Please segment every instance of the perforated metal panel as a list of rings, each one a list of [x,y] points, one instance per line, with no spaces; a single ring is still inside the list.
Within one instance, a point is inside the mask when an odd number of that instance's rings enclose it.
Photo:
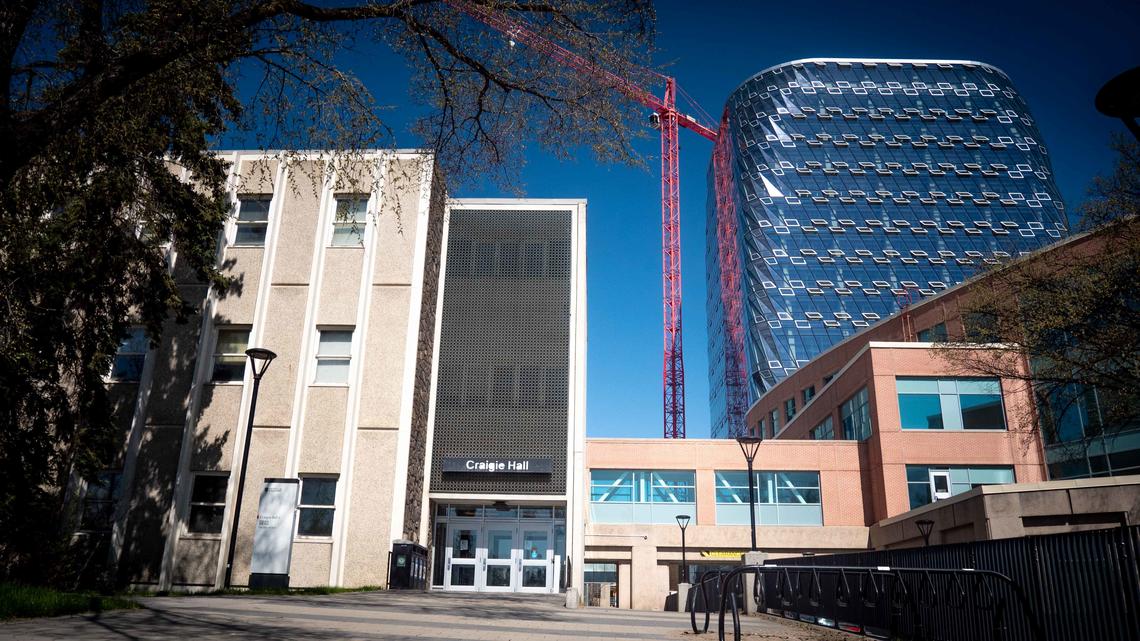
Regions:
[[[561,494],[565,492],[569,393],[568,384],[572,258],[571,251],[572,212],[568,211],[451,209],[449,225],[431,473],[431,492],[450,492]],[[459,457],[519,458],[551,458],[554,471],[548,475],[442,474],[441,460]]]

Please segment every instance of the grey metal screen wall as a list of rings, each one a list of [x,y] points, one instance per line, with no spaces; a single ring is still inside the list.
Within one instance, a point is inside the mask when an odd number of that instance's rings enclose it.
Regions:
[[[568,383],[572,260],[571,249],[572,215],[571,211],[451,209],[449,223],[430,487],[433,492],[462,492],[560,494],[565,493],[569,394]],[[552,474],[442,474],[442,459],[463,457],[552,459]]]

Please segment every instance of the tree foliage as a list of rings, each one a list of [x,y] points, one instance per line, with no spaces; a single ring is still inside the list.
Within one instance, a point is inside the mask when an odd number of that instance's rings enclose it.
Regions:
[[[396,144],[377,99],[409,88],[365,86],[341,61],[347,45],[385,46],[405,56],[415,79],[411,90],[425,108],[414,129],[453,183],[476,176],[509,182],[529,139],[564,157],[586,147],[603,161],[638,162],[630,142],[638,130],[639,112],[619,94],[549,58],[538,56],[437,0],[361,0],[319,4],[285,0],[7,0],[0,13],[0,255],[0,533],[0,579],[35,567],[33,576],[43,576],[42,554],[63,538],[58,518],[69,482],[97,471],[123,439],[114,426],[104,379],[119,342],[130,324],[143,324],[154,342],[169,315],[184,319],[196,312],[196,304],[183,300],[170,275],[164,243],[171,241],[179,261],[219,291],[229,286],[216,265],[218,236],[230,211],[226,165],[210,152],[217,137],[239,131],[265,149],[328,149],[331,155]],[[642,81],[652,42],[654,13],[646,0],[561,1],[553,3],[477,0],[527,23],[537,32],[620,74]],[[193,184],[177,179],[170,165],[187,169]]]
[[[968,372],[1022,381],[1032,388],[1038,400],[1039,422],[1047,441],[1076,441],[1082,423],[1087,436],[1110,434],[1140,425],[1140,295],[1135,287],[1140,270],[1140,145],[1118,139],[1113,145],[1119,156],[1112,174],[1095,179],[1082,210],[1081,232],[1089,236],[1070,245],[1001,265],[984,276],[984,283],[971,289],[961,306],[966,332],[954,343],[1001,342],[1007,348],[999,353],[967,349],[938,350],[940,354]],[[1026,418],[1034,424],[1038,417]]]

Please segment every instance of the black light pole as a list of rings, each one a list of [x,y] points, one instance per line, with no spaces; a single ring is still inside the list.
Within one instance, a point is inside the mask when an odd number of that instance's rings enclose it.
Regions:
[[[234,506],[234,511],[228,548],[224,587],[229,589],[231,582],[234,556],[247,467],[248,458],[260,381],[272,360],[276,358],[276,354],[268,349],[258,348],[249,348],[245,353],[249,359],[253,378],[253,385],[239,477]]]
[[[688,515],[676,515],[676,519],[681,531],[682,557],[682,578],[681,583],[690,583],[687,568],[685,532],[691,517]]]
[[[934,521],[927,519],[918,519],[915,523],[924,541],[924,547],[929,547],[929,539],[933,529]]]
[[[756,500],[754,481],[753,464],[755,458],[758,452],[758,449],[762,441],[762,437],[758,435],[746,435],[737,437],[737,441],[747,461],[751,534],[751,550],[757,550],[755,510]]]
[[[1122,73],[1108,81],[1098,92],[1095,99],[1095,105],[1098,111],[1107,116],[1120,119],[1135,137],[1140,141],[1140,125],[1135,121],[1140,115],[1140,66]]]

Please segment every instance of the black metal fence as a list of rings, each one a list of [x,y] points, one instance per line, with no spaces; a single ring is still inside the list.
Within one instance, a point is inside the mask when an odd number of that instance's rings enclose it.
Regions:
[[[761,566],[746,566],[696,585],[691,600],[693,632],[698,632],[696,610],[717,611],[720,639],[725,638],[725,617],[730,614],[739,639],[737,598],[718,598],[727,586],[739,589],[746,574],[758,577],[751,598],[769,613],[878,638],[961,641],[984,639],[1019,641],[1133,641],[1140,638],[1140,526],[1127,528],[909,549],[784,559]]]

